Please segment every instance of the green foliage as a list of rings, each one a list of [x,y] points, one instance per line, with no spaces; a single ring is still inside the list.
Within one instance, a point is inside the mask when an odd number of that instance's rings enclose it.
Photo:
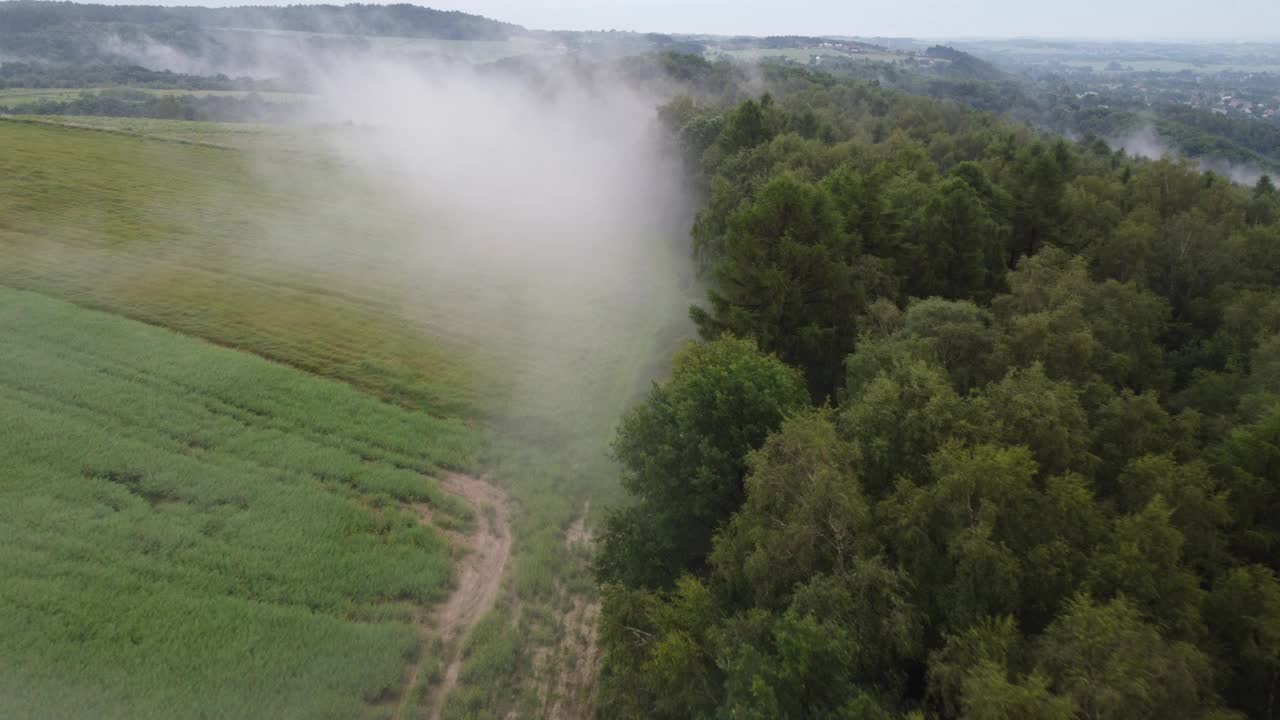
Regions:
[[[951,178],[941,182],[921,210],[922,216],[916,235],[917,257],[913,259],[916,267],[905,287],[908,293],[917,297],[937,296],[951,298],[988,297],[1002,285],[1004,270],[1004,244],[1001,230],[978,192],[970,183],[958,178]]]
[[[954,435],[973,435],[980,429],[970,424],[970,407],[953,389],[942,369],[931,363],[911,358],[894,358],[893,365],[879,372],[865,387],[855,390],[850,387],[850,398],[839,415],[841,426],[855,448],[868,490],[879,496],[900,478],[917,481],[928,476],[929,458],[943,440]],[[862,354],[862,350],[850,359],[851,365]]]
[[[177,89],[197,91],[269,91],[278,89],[280,85],[268,80],[256,80],[248,77],[232,78],[223,75],[205,76],[176,73],[166,70],[153,70],[134,64],[54,64],[19,62],[1,62],[0,67],[0,88],[25,88],[38,89],[61,88],[93,88],[122,86],[134,88]],[[0,93],[0,98],[7,97],[8,93]],[[71,96],[79,94],[71,90]]]
[[[1231,696],[1240,698],[1240,706],[1250,717],[1264,717],[1273,712],[1276,694],[1280,689],[1280,587],[1274,571],[1254,564],[1233,569],[1219,578],[1207,600],[1206,615],[1220,654],[1215,670],[1223,676],[1224,684]]]
[[[1212,693],[1209,660],[1190,644],[1163,640],[1155,626],[1143,621],[1141,614],[1122,599],[1098,606],[1082,596],[1068,602],[1061,617],[1046,630],[1037,653],[1037,664],[1050,680],[1050,688],[1071,699],[1080,715],[1104,719],[1142,717],[1205,718],[1204,696]]]
[[[973,720],[1067,720],[1077,716],[1077,712],[1070,698],[1055,695],[1050,691],[1047,679],[1042,675],[1034,673],[1020,682],[1011,681],[1003,669],[993,663],[983,662],[965,678],[963,686],[963,717]]]
[[[835,390],[841,358],[851,350],[852,320],[861,309],[862,293],[855,264],[853,241],[843,230],[830,196],[820,188],[805,184],[790,175],[783,175],[762,188],[756,202],[730,216],[724,242],[724,258],[712,271],[719,289],[711,292],[712,314],[695,308],[693,316],[705,338],[712,338],[725,331],[757,339],[762,349],[806,370],[811,390],[818,398]]]
[[[654,387],[645,403],[630,411],[622,421],[613,451],[624,469],[623,484],[640,502],[613,514],[598,560],[603,578],[636,586],[658,587],[669,583],[683,571],[698,568],[711,546],[712,533],[742,503],[746,453],[761,442],[789,412],[806,404],[801,377],[774,357],[761,353],[751,341],[725,337],[709,343],[689,346],[676,357],[669,381]]]
[[[694,227],[695,252],[709,285],[707,306],[692,313],[707,336],[729,327],[804,372],[814,403],[745,448],[745,496],[734,496],[708,554],[687,560],[676,591],[640,587],[615,574],[603,615],[606,655],[602,715],[637,718],[659,705],[658,717],[1276,718],[1280,665],[1277,637],[1280,457],[1280,324],[1274,288],[1280,277],[1273,185],[1235,188],[1180,163],[1127,160],[1092,142],[1071,145],[946,106],[907,98],[864,83],[811,79],[796,73],[772,77],[770,102],[721,110],[737,126],[704,155],[699,179],[710,193]],[[638,444],[635,456],[661,456],[661,445]],[[630,547],[639,554],[665,552],[651,541]]]
[[[1068,382],[1049,380],[1039,362],[1026,369],[1011,369],[1005,378],[986,387],[981,397],[987,414],[995,423],[992,429],[1004,443],[1026,447],[1031,451],[1041,470],[1047,474],[1060,474],[1074,471],[1087,473],[1092,467],[1094,458],[1088,453],[1088,419],[1080,404],[1078,391]]]
[[[1234,522],[1232,541],[1239,553],[1252,560],[1266,564],[1280,572],[1276,551],[1280,546],[1280,484],[1280,409],[1273,409],[1269,415],[1255,424],[1235,429],[1223,445],[1220,472],[1231,481],[1229,498]]]
[[[745,149],[750,149],[769,141],[779,132],[780,118],[773,105],[772,98],[766,94],[760,101],[749,99],[743,102],[736,110],[729,114],[715,144],[716,152],[726,156]]]

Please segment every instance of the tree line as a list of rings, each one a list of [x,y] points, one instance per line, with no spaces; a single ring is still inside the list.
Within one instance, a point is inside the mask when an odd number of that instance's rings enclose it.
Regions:
[[[895,93],[871,83],[774,68],[764,78],[770,93],[729,107],[683,98],[661,112],[706,202],[692,229],[693,254],[709,292],[691,312],[703,339],[677,354],[670,376],[622,419],[613,448],[633,502],[608,516],[596,565],[603,588],[601,717],[716,718],[1276,718],[1280,678],[1280,200],[1270,179],[1243,188],[1179,162],[1133,160],[1095,140],[1068,143],[963,107]]]
[[[133,89],[118,88],[95,92],[84,92],[71,100],[38,100],[11,107],[0,106],[0,112],[35,115],[108,116],[222,122],[273,122],[287,120],[299,107],[300,101],[273,101],[255,93],[240,95],[157,94]]]
[[[286,91],[294,88],[281,85],[278,81],[258,80],[248,77],[230,77],[224,74],[210,75],[197,75],[178,73],[166,70],[154,70],[131,64],[92,64],[88,65],[44,63],[0,62],[0,88],[86,88],[119,87],[196,90],[239,91]]]

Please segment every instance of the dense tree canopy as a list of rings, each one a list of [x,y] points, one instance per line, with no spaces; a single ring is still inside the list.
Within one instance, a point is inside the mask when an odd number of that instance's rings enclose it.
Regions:
[[[684,351],[671,378],[621,424],[616,448],[638,503],[616,514],[603,542],[603,716],[678,718],[1275,718],[1280,716],[1280,231],[1273,183],[1243,189],[1179,163],[1131,160],[1093,141],[1072,145],[950,105],[897,95],[870,84],[778,72],[769,77],[770,96],[725,109],[683,100],[663,112],[708,199],[693,229],[694,253],[708,283],[708,300],[691,313],[708,342]]]
[[[668,585],[679,573],[703,567],[713,531],[742,501],[746,454],[781,424],[786,414],[805,405],[806,399],[800,374],[772,357],[760,353],[753,342],[726,337],[711,343],[690,346],[676,358],[670,381],[653,389],[647,401],[624,417],[614,451],[628,471],[622,482],[642,502],[612,516],[600,563],[603,576],[639,586]]]

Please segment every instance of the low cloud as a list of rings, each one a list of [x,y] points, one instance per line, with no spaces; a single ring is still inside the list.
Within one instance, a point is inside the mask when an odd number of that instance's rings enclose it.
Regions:
[[[1129,155],[1156,160],[1165,158],[1176,159],[1182,157],[1179,153],[1161,138],[1152,125],[1146,125],[1137,130],[1118,137],[1109,138],[1106,142],[1113,147],[1122,149]],[[1211,172],[1228,179],[1234,183],[1250,186],[1255,185],[1264,173],[1256,167],[1213,157],[1188,158],[1202,171]]]
[[[268,225],[254,261],[322,265],[344,283],[376,282],[395,285],[402,316],[443,340],[487,354],[481,365],[502,370],[506,403],[497,415],[579,423],[558,413],[600,411],[601,424],[611,425],[618,409],[616,379],[655,357],[669,357],[670,346],[654,351],[655,339],[679,334],[687,324],[686,303],[676,280],[687,268],[687,239],[693,208],[677,158],[658,125],[656,108],[665,98],[633,86],[601,66],[553,63],[510,70],[445,61],[408,62],[391,54],[369,53],[337,61],[311,58],[307,76],[314,95],[296,122],[310,134],[314,154],[333,165],[329,173],[304,172],[264,157],[257,169],[271,185],[292,193],[303,186],[314,207],[302,213],[341,219],[345,232],[300,233],[293,219]],[[378,273],[337,265],[343,257],[377,255]]]

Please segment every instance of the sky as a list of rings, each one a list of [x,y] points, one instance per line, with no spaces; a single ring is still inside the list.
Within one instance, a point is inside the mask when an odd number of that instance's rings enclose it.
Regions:
[[[1280,40],[1280,1],[1272,0],[985,0],[962,2],[943,0],[413,0],[415,4],[479,14],[536,29],[600,30],[609,29],[655,32],[761,35],[846,35],[931,38],[1026,37],[1129,39]],[[298,0],[122,0],[150,4],[287,4]],[[349,0],[324,0],[341,4]]]
[[[1175,38],[1238,39],[1280,38],[1280,3],[1275,0],[1067,0],[982,0],[966,2],[947,0],[438,0],[434,6],[482,14],[536,28],[577,29],[609,29],[668,32],[762,35],[787,34],[934,37],[1009,37],[1013,36],[1127,38],[1142,39]]]

